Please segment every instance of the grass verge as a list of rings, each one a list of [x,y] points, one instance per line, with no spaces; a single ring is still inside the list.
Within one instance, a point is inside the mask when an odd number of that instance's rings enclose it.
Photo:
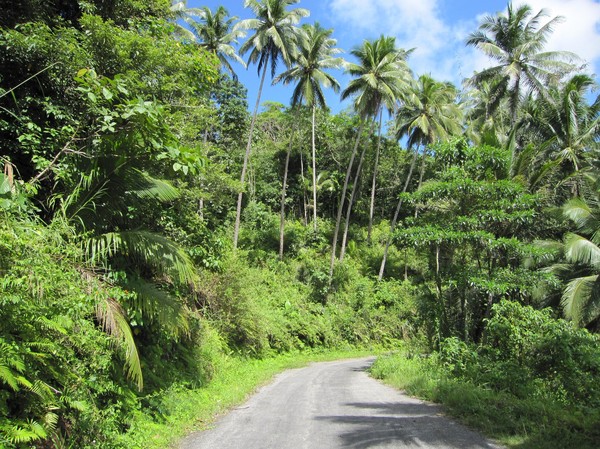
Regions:
[[[408,358],[404,352],[378,358],[371,370],[373,377],[380,379],[392,386],[405,391],[410,395],[442,404],[448,415],[455,417],[468,426],[479,430],[483,433],[510,448],[525,449],[598,449],[600,445],[600,411],[581,408],[568,407],[549,400],[537,398],[519,398],[504,392],[495,391],[470,383],[451,378],[433,361],[416,358]]]
[[[192,431],[205,429],[220,415],[243,402],[259,387],[267,383],[277,374],[287,369],[301,367],[311,362],[334,360],[372,355],[376,351],[370,350],[351,349],[314,352],[289,353],[259,360],[232,356],[223,356],[217,367],[213,378],[206,386],[192,390],[181,387],[174,387],[162,393],[156,399],[156,409],[161,410],[158,415],[149,415],[140,411],[135,415],[128,433],[122,436],[120,444],[133,449],[163,449],[169,447],[175,448],[181,438]]]

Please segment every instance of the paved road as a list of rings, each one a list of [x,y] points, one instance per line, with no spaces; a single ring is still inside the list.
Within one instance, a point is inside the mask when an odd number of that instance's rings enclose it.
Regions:
[[[213,429],[192,434],[181,442],[180,449],[322,449],[349,448],[488,449],[501,448],[485,440],[481,436],[446,418],[442,415],[439,407],[409,397],[369,377],[365,371],[375,359],[370,358],[313,364],[305,368],[287,371],[276,377],[273,383],[263,388],[247,402],[218,421]]]

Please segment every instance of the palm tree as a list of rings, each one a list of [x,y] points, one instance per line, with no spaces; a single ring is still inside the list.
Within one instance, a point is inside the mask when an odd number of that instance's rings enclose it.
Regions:
[[[467,45],[476,46],[498,64],[476,73],[469,81],[476,87],[485,81],[496,79],[494,97],[498,98],[508,96],[511,121],[511,127],[516,124],[518,107],[524,94],[531,91],[543,96],[546,94],[546,86],[553,81],[557,81],[576,68],[572,63],[578,59],[574,54],[567,52],[546,52],[542,51],[554,26],[561,21],[562,17],[555,17],[542,25],[542,19],[548,15],[542,10],[532,16],[532,8],[527,5],[518,6],[515,10],[510,2],[506,14],[485,17],[478,30],[470,35],[466,41]]]
[[[231,58],[246,67],[245,61],[236,53],[233,44],[237,44],[237,39],[245,36],[245,32],[232,25],[238,20],[238,16],[228,17],[228,11],[223,6],[219,6],[213,15],[209,7],[203,7],[198,10],[196,14],[200,19],[200,21],[187,20],[200,46],[217,56],[222,65],[229,71],[234,79],[238,79],[229,61]]]
[[[587,97],[597,85],[589,75],[580,74],[572,77],[561,86],[550,89],[548,95],[551,101],[540,98],[528,100],[527,115],[523,114],[519,127],[526,130],[520,133],[527,136],[526,147],[513,162],[512,174],[526,176],[531,188],[538,188],[542,183],[556,186],[571,185],[571,195],[579,197],[581,184],[584,180],[582,175],[597,157],[597,137],[600,130],[600,97],[592,104],[588,104]]]
[[[193,21],[193,17],[199,17],[203,14],[200,8],[187,8],[187,0],[173,0],[170,9],[176,21],[174,24],[174,33],[175,37],[182,40],[191,42],[195,41],[195,37],[194,33],[183,25],[177,22],[177,20],[182,20],[187,23]]]
[[[100,295],[103,299],[96,304],[98,320],[107,332],[121,341],[126,349],[126,363],[129,377],[135,380],[141,391],[143,384],[142,371],[137,346],[127,318],[127,309],[155,321],[175,335],[186,332],[188,314],[185,305],[165,290],[164,286],[188,287],[194,285],[197,278],[193,262],[181,247],[163,235],[143,229],[134,229],[123,211],[135,204],[151,201],[171,201],[179,197],[179,191],[169,183],[134,168],[134,161],[112,155],[97,158],[87,170],[80,174],[80,181],[70,194],[58,199],[60,207],[53,220],[76,225],[82,230],[79,234],[87,237],[82,241],[87,263],[91,268],[89,276],[107,275],[114,271],[121,271],[127,275],[118,282],[132,294],[127,307],[116,299]]]
[[[254,34],[240,47],[240,54],[250,53],[247,63],[257,63],[257,69],[258,73],[262,72],[256,103],[251,122],[241,176],[241,184],[242,188],[238,195],[237,207],[233,241],[234,249],[237,248],[244,186],[247,168],[251,150],[252,138],[264,82],[269,64],[271,68],[271,77],[275,75],[277,64],[280,58],[288,68],[292,64],[297,52],[296,48],[299,38],[299,31],[296,25],[304,17],[309,16],[309,11],[301,8],[287,10],[288,6],[298,3],[299,0],[245,0],[245,7],[249,7],[257,18],[244,20],[238,23],[238,30],[253,30]]]
[[[456,102],[458,93],[455,87],[450,83],[436,81],[428,75],[421,75],[414,85],[412,90],[405,98],[405,102],[402,108],[398,110],[396,120],[397,138],[408,136],[407,145],[409,149],[415,148],[410,168],[402,192],[406,192],[415,167],[419,147],[423,147],[422,161],[419,179],[419,188],[422,181],[424,172],[427,152],[426,147],[454,135],[462,133],[462,110]],[[379,281],[383,278],[389,248],[403,200],[401,195],[390,226],[390,235],[387,240],[379,273]]]
[[[581,74],[573,77],[566,82],[562,89],[555,91],[555,99],[550,106],[550,117],[542,122],[542,126],[546,125],[550,139],[543,145],[542,150],[548,147],[552,151],[543,151],[545,158],[549,158],[554,166],[563,168],[565,172],[563,177],[567,178],[576,173],[589,164],[586,159],[597,158],[598,143],[597,138],[600,131],[600,96],[591,106],[586,102],[586,95],[597,85],[590,76]],[[573,193],[578,195],[577,180],[575,181]]]
[[[366,119],[376,117],[382,105],[391,105],[399,98],[406,83],[407,75],[410,73],[405,62],[406,52],[395,47],[395,38],[382,36],[374,41],[365,41],[363,45],[352,50],[351,54],[358,58],[358,63],[351,63],[347,65],[347,71],[355,77],[342,93],[342,99],[354,97],[354,107],[361,119],[354,147],[349,162],[339,203],[332,245],[332,250],[330,268],[330,279],[333,273],[339,229],[349,181],[354,161]],[[349,200],[348,211],[352,206],[352,195]]]
[[[297,83],[292,95],[292,107],[304,102],[312,109],[312,136],[311,141],[312,153],[313,201],[313,221],[314,231],[317,232],[317,183],[315,131],[316,107],[326,108],[326,103],[322,87],[332,88],[335,92],[339,92],[339,83],[333,76],[326,72],[327,69],[333,69],[341,67],[345,61],[341,58],[333,56],[342,51],[335,47],[337,41],[330,37],[333,31],[332,29],[323,29],[318,22],[313,25],[307,24],[302,27],[304,34],[294,66],[276,77],[273,82],[275,83],[283,81],[284,85],[296,80]]]
[[[565,236],[565,257],[568,262],[584,268],[584,272],[580,272],[569,281],[563,293],[561,303],[566,317],[572,320],[577,326],[589,326],[600,325],[600,185],[599,178],[588,177],[592,182],[592,189],[588,199],[574,198],[567,202],[563,208],[564,215],[575,223],[580,234],[570,233]]]

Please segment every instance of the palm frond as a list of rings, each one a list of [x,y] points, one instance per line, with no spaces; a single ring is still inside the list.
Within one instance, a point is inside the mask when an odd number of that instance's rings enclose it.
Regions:
[[[181,247],[164,236],[147,231],[127,231],[106,233],[100,236],[89,238],[85,244],[85,250],[90,262],[94,264],[101,264],[117,254],[128,259],[134,263],[141,263],[154,269],[159,274],[168,276],[172,281],[184,284],[194,285],[197,279],[195,267],[192,261]]]
[[[577,263],[591,266],[600,271],[600,248],[590,240],[577,234],[570,233],[565,236],[565,256],[568,261],[572,263]]]
[[[130,290],[135,293],[134,297],[131,301],[135,310],[140,310],[146,316],[157,321],[162,326],[171,334],[177,337],[188,334],[190,330],[189,313],[180,300],[165,291],[154,284],[147,281],[138,276],[129,276],[126,283],[126,287]]]
[[[96,301],[96,314],[105,331],[123,344],[125,351],[125,361],[128,377],[134,381],[141,392],[143,385],[143,378],[140,359],[130,326],[123,309],[119,302],[113,298],[106,296],[102,299]]]

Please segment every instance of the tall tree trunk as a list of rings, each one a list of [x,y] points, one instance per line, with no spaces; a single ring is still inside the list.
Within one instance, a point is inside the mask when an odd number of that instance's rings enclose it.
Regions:
[[[283,182],[281,199],[280,222],[280,228],[279,251],[279,259],[283,261],[284,243],[285,214],[285,204],[287,183],[289,162],[293,142],[294,132],[291,133],[289,144],[285,162]]]
[[[316,178],[317,180],[316,171],[316,155],[315,132],[315,122],[316,106],[317,105],[313,104],[312,109],[312,167],[313,189],[313,223],[315,234],[317,231],[317,191]]]
[[[234,250],[237,249],[241,216],[244,185],[249,158],[250,157],[253,131],[255,124],[261,97],[267,69],[268,61],[265,61],[257,98],[256,103],[251,122],[247,144],[246,150],[244,158],[241,176],[241,190],[238,194],[236,217],[234,232],[233,244]]]
[[[390,232],[387,239],[381,264],[378,277],[378,281],[382,280],[385,269],[388,254],[399,213],[403,203],[403,198],[402,195],[399,199],[392,221],[390,228]],[[418,153],[418,149],[414,151],[414,152],[409,171],[403,187],[402,193],[406,193],[409,184],[415,167]]]
[[[378,138],[374,167],[372,180],[371,193],[370,207],[368,228],[367,241],[369,244],[371,243],[372,229],[374,213],[375,198],[376,188],[376,181],[378,170],[378,165],[380,154],[381,141],[382,121],[383,108],[380,107],[379,121]]]
[[[345,253],[347,242],[347,237],[348,233],[352,207],[357,193],[359,180],[366,150],[366,144],[362,150],[354,180],[349,200],[349,203],[347,207],[341,246],[339,259],[342,263],[345,257]]]
[[[338,204],[338,208],[332,244],[332,250],[330,262],[329,281],[331,283],[334,267],[336,255],[337,242],[342,215],[342,213],[346,195],[348,183],[351,175],[351,172],[355,157],[361,137],[364,126],[364,120],[361,120],[355,143],[348,166],[341,196]]]
[[[357,193],[359,180],[366,151],[368,144],[365,144],[361,153],[358,166],[356,171],[353,185],[350,197],[348,206],[346,212],[346,219],[344,225],[344,230],[343,234],[339,260],[342,262],[344,258],[345,254],[346,246],[352,207]],[[370,136],[373,132],[375,121],[373,121],[369,134]]]
[[[304,226],[307,226],[308,220],[307,204],[306,187],[304,174],[304,170],[303,157],[302,151],[300,151],[300,155],[301,175],[302,188],[303,196],[303,210],[304,222]]]
[[[424,147],[421,166],[420,169],[419,180],[417,186],[417,191],[421,188],[424,175],[427,153],[427,147]],[[419,209],[418,204],[415,208],[415,213],[414,217],[417,218],[418,216]]]

